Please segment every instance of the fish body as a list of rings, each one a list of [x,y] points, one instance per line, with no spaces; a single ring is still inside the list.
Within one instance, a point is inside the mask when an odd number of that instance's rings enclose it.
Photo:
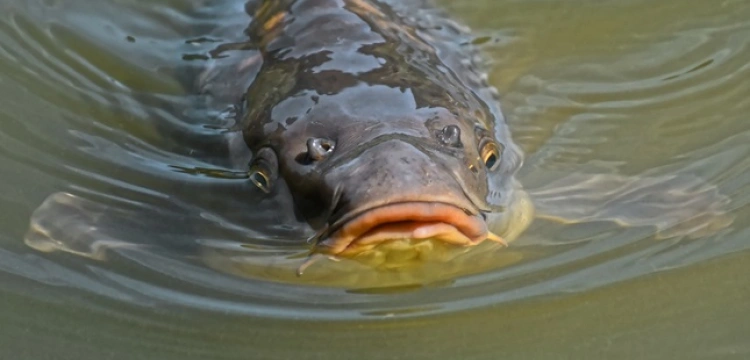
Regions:
[[[515,180],[523,158],[501,113],[496,91],[487,84],[479,53],[466,29],[423,0],[271,0],[247,2],[245,11],[226,10],[228,17],[210,15],[211,29],[189,34],[203,41],[223,40],[210,54],[212,59],[176,72],[199,101],[190,103],[200,110],[199,128],[160,120],[153,123],[159,134],[176,145],[174,155],[202,164],[197,168],[169,167],[182,179],[174,184],[180,191],[147,199],[144,206],[123,206],[92,197],[79,186],[50,195],[32,214],[24,243],[41,252],[61,251],[102,261],[113,251],[150,260],[154,254],[167,254],[172,260],[198,253],[205,264],[214,269],[256,279],[352,288],[369,288],[433,283],[515,264],[527,258],[528,247],[503,250],[484,240],[511,241],[525,230],[533,218],[567,224],[612,222],[617,226],[654,227],[640,238],[699,238],[724,233],[733,223],[732,200],[689,168],[665,175],[659,167],[631,177],[618,174],[616,169],[544,169],[545,153],[530,154],[520,181]],[[569,244],[592,240],[586,236],[537,238],[532,234],[524,238],[524,245]],[[313,253],[329,254],[299,278],[294,271],[310,264],[305,240],[312,234]],[[181,102],[174,115],[185,114]],[[591,227],[600,239],[599,225]]]
[[[432,239],[463,246],[475,245],[487,239],[501,241],[500,236],[506,235],[514,203],[523,192],[514,177],[522,162],[522,153],[512,140],[494,93],[478,65],[478,53],[461,27],[421,1],[404,2],[369,0],[289,0],[251,2],[246,6],[253,19],[246,31],[249,40],[245,46],[259,50],[255,57],[247,59],[242,66],[253,63],[257,70],[237,106],[237,127],[252,155],[249,179],[270,196],[286,196],[280,189],[288,189],[298,215],[319,232],[315,240],[317,251],[340,255],[353,254],[396,239]]]

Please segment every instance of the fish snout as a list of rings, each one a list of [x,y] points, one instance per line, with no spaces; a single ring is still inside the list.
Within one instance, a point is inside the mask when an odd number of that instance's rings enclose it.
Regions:
[[[461,246],[473,246],[487,239],[503,242],[500,238],[489,232],[484,217],[465,192],[477,189],[465,189],[457,179],[458,171],[472,171],[457,156],[452,157],[402,140],[389,140],[368,148],[355,157],[333,168],[326,176],[326,183],[338,189],[339,193],[329,221],[329,232],[317,243],[321,252],[339,255],[355,254],[392,240],[415,240],[430,239]]]

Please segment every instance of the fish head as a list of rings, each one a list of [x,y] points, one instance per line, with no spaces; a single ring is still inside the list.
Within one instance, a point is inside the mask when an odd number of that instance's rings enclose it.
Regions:
[[[317,252],[343,256],[356,254],[392,240],[413,239],[430,239],[460,246],[473,246],[488,239],[503,242],[501,238],[493,233],[488,221],[508,212],[513,196],[514,174],[520,165],[521,154],[504,127],[499,129],[486,113],[475,111],[458,111],[440,107],[419,107],[403,101],[403,94],[392,94],[394,89],[376,89],[370,87],[341,100],[341,94],[328,98],[319,94],[302,94],[288,104],[293,113],[285,111],[283,102],[276,107],[278,117],[275,122],[264,124],[269,140],[256,151],[251,180],[259,182],[259,187],[269,187],[273,181],[284,181],[289,189],[299,214],[320,232],[315,239]],[[262,143],[262,137],[247,142]],[[251,137],[263,132],[255,131],[245,137]],[[263,172],[271,175],[253,179]]]

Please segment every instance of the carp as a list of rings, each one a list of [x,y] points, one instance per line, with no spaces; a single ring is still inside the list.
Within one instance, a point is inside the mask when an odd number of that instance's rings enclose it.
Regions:
[[[318,231],[312,241],[317,252],[340,256],[354,255],[390,241],[430,239],[460,246],[473,246],[488,240],[504,243],[510,218],[530,218],[531,206],[520,207],[526,196],[514,176],[522,162],[522,152],[513,141],[492,90],[480,68],[477,50],[469,43],[446,42],[438,39],[467,35],[462,27],[422,7],[414,15],[415,4],[381,1],[347,0],[297,0],[248,3],[253,20],[247,30],[248,42],[260,52],[251,60],[258,70],[251,84],[242,94],[236,125],[252,155],[248,178],[269,196],[282,196],[276,190],[281,182],[288,188],[298,214]],[[514,228],[517,233],[526,225],[515,221]],[[511,215],[515,209],[527,212],[523,216]],[[206,78],[213,82],[222,80],[215,75]]]
[[[609,221],[624,226],[655,226],[663,237],[710,235],[730,225],[733,218],[725,212],[729,199],[697,177],[677,175],[631,177],[607,174],[560,173],[558,178],[542,180],[532,174],[525,177],[538,184],[530,190],[517,179],[525,158],[501,112],[498,92],[489,83],[483,59],[467,28],[424,0],[252,0],[244,6],[250,20],[244,31],[229,25],[223,34],[237,41],[224,41],[209,53],[210,60],[195,80],[196,91],[212,106],[230,105],[219,141],[208,146],[205,133],[194,134],[187,156],[210,155],[223,158],[228,177],[219,170],[205,172],[249,185],[232,194],[209,190],[210,198],[233,202],[225,213],[251,213],[256,221],[242,225],[253,232],[246,247],[269,249],[290,244],[311,246],[304,252],[335,258],[374,259],[381,265],[389,250],[402,253],[393,259],[419,260],[437,246],[469,250],[489,242],[505,246],[523,233],[535,217],[565,222]],[[52,194],[33,214],[25,243],[41,251],[60,250],[102,260],[103,249],[154,245],[134,241],[126,225],[139,216],[159,227],[168,227],[159,217],[111,207],[67,192]],[[212,267],[227,269],[228,257],[218,256],[209,261]],[[192,219],[211,222],[201,207]],[[184,210],[196,206],[179,205],[175,216],[181,223]],[[299,264],[299,257],[285,253],[284,258]],[[259,273],[267,271],[266,257],[262,257]],[[220,241],[217,250],[237,249]],[[308,229],[295,231],[301,223]],[[201,191],[190,191],[197,198]]]

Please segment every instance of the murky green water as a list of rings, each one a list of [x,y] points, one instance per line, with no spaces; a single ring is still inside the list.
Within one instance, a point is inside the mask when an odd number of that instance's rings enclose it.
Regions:
[[[236,277],[211,270],[191,254],[180,228],[188,209],[198,209],[208,220],[237,204],[219,202],[210,206],[192,200],[221,191],[234,195],[242,187],[174,170],[205,166],[154,131],[154,122],[172,123],[188,132],[212,132],[200,123],[222,111],[193,109],[197,99],[187,97],[171,71],[179,65],[203,66],[199,56],[210,44],[188,44],[217,21],[235,24],[238,38],[243,25],[240,2],[194,11],[196,1],[119,2],[12,0],[0,4],[0,259],[0,359],[608,359],[750,359],[750,210],[750,4],[746,1],[513,1],[507,0],[444,2],[458,17],[472,26],[492,61],[491,79],[503,95],[503,109],[528,159],[519,179],[532,188],[561,174],[582,173],[638,177],[669,176],[697,178],[731,199],[725,207],[735,222],[707,236],[656,239],[655,229],[645,226],[624,228],[608,223],[563,224],[539,220],[507,250],[493,252],[494,270],[426,286],[379,290],[316,287]],[[97,225],[122,230],[146,244],[155,236],[183,252],[121,248],[102,262],[60,252],[42,253],[23,244],[31,214],[48,196],[61,190],[89,197],[119,214],[120,222]],[[70,226],[86,245],[85,235],[98,229]],[[73,224],[90,222],[62,213],[60,218]],[[158,217],[127,217],[156,209]],[[226,227],[227,238],[239,230]],[[117,239],[100,239],[105,246]]]

